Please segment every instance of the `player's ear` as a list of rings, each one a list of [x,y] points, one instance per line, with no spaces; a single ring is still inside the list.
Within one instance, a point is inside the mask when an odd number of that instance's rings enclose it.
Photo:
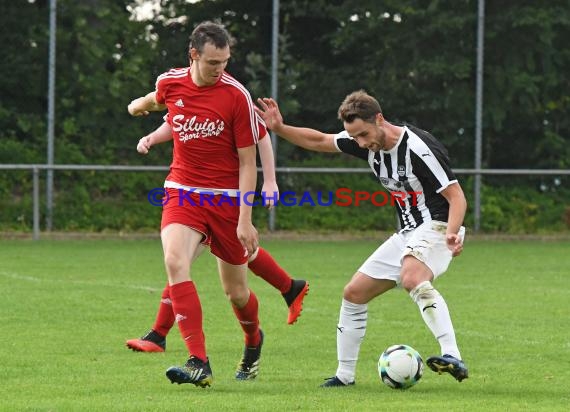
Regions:
[[[189,58],[191,61],[198,60],[200,55],[197,49],[192,47],[192,48],[189,49]]]
[[[382,113],[377,113],[376,116],[375,121],[377,126],[381,126],[384,120]]]

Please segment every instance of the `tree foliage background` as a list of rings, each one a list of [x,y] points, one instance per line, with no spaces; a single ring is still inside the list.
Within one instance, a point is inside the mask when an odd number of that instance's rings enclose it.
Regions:
[[[335,132],[342,126],[336,118],[337,107],[346,94],[361,87],[378,98],[388,120],[409,122],[430,131],[448,147],[455,168],[473,168],[474,149],[477,0],[280,0],[279,101],[287,122]],[[237,40],[228,71],[248,86],[254,98],[270,95],[272,1],[201,0],[192,4],[184,0],[161,0],[159,9],[144,19],[132,18],[138,4],[131,0],[58,0],[56,89],[55,162],[61,164],[168,164],[171,155],[168,145],[153,149],[152,156],[140,157],[134,149],[139,138],[161,124],[161,115],[155,114],[143,119],[131,119],[125,109],[130,100],[152,90],[157,76],[168,69],[187,65],[188,37],[194,26],[205,19],[224,22]],[[505,0],[500,2],[487,2],[485,24],[484,112],[483,116],[484,168],[570,168],[570,1]],[[17,0],[1,3],[0,18],[3,56],[0,68],[0,163],[45,163],[46,153],[46,131],[49,16],[49,0]],[[87,229],[95,213],[87,203],[94,198],[113,198],[116,174],[59,172],[58,204],[80,202],[85,220],[76,219],[75,226]],[[279,166],[313,165],[328,166],[362,165],[351,158],[310,153],[279,140]],[[16,198],[29,190],[29,177],[25,173],[4,173],[0,180],[0,195]],[[149,188],[147,174],[121,175],[127,189],[140,196]],[[4,205],[3,222],[17,218],[26,200],[12,209]],[[567,178],[560,178],[561,202],[568,205]],[[313,187],[310,178],[292,177],[298,184]],[[61,216],[60,227],[69,228],[69,218]],[[528,181],[513,179],[508,183],[529,186]],[[109,226],[130,227],[123,220]],[[530,185],[540,186],[539,178]],[[487,179],[498,184],[500,179]]]

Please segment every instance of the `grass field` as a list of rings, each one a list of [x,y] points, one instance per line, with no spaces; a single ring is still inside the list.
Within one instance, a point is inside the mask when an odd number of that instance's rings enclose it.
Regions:
[[[440,351],[410,298],[401,290],[393,291],[369,304],[368,332],[360,353],[356,386],[348,388],[321,389],[319,385],[336,371],[336,325],[343,286],[364,258],[377,246],[375,242],[364,241],[322,242],[264,241],[264,245],[292,275],[309,279],[312,287],[299,322],[293,326],[286,325],[287,309],[279,293],[254,275],[249,279],[260,300],[260,317],[266,337],[260,375],[256,381],[238,382],[233,379],[234,369],[241,355],[243,338],[239,326],[220,288],[213,257],[206,252],[198,261],[194,276],[202,299],[207,346],[215,378],[212,388],[202,389],[189,385],[171,385],[163,374],[167,367],[184,362],[187,356],[177,328],[171,332],[165,354],[144,354],[127,351],[124,340],[141,335],[151,326],[165,280],[159,240],[110,240],[50,241],[0,240],[0,410],[5,411],[31,410],[38,411],[163,411],[191,410],[196,411],[295,411],[372,411],[567,411],[570,404],[570,246],[563,242],[468,242],[464,254],[453,262],[450,270],[435,283],[450,307],[462,355],[470,368],[470,378],[460,384],[448,375],[439,376],[427,369],[418,385],[407,391],[394,391],[380,383],[375,366],[380,352],[392,343],[412,344],[425,358]]]

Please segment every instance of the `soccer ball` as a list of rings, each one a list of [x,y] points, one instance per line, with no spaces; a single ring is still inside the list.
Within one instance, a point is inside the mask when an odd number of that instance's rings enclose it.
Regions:
[[[423,375],[423,361],[419,353],[414,349],[407,345],[400,344],[388,347],[380,356],[378,363],[378,372],[382,382],[391,388],[396,389],[407,389],[415,385]]]

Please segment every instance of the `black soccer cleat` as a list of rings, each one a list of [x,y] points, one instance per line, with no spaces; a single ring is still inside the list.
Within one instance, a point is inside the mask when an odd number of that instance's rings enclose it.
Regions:
[[[205,362],[198,358],[193,356],[191,356],[188,360],[185,365],[180,367],[176,366],[170,367],[166,372],[167,378],[173,383],[183,384],[184,383],[190,383],[203,388],[211,386],[213,379],[212,371],[210,367],[209,360]]]
[[[327,378],[324,383],[319,386],[324,388],[337,387],[343,387],[353,385],[356,383],[353,381],[347,384],[343,383],[337,376],[332,376],[334,377]]]
[[[249,347],[247,346],[245,347],[243,356],[237,368],[235,378],[238,380],[252,380],[258,375],[262,345],[263,345],[264,335],[260,328],[260,341],[257,346]]]
[[[466,366],[463,361],[456,358],[447,354],[442,355],[444,356],[435,356],[428,358],[426,363],[431,370],[440,374],[446,372],[452,375],[456,380],[460,382],[468,377],[468,370]]]

